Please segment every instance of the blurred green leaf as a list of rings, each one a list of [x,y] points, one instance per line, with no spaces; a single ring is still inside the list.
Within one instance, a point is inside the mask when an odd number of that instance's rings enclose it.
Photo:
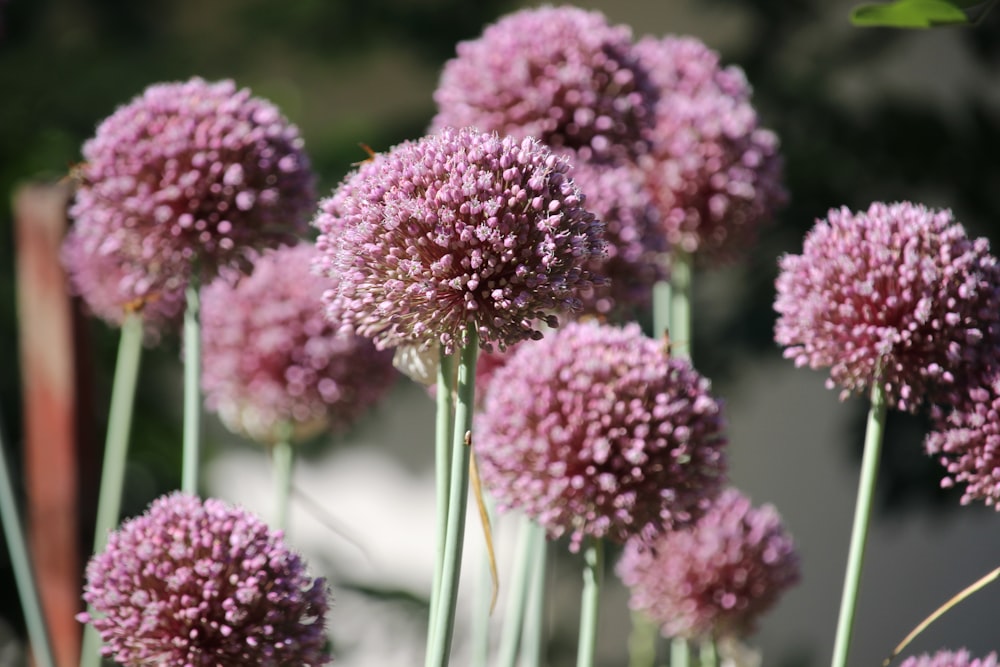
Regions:
[[[854,25],[861,27],[929,28],[934,26],[971,24],[977,22],[988,10],[996,0],[897,0],[891,3],[862,5],[853,9],[850,19]]]

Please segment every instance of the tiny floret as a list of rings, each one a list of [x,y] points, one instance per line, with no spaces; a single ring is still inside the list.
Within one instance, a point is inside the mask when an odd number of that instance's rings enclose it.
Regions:
[[[521,344],[493,377],[476,429],[476,445],[483,481],[493,494],[501,510],[520,509],[546,528],[551,537],[570,536],[570,549],[577,549],[584,536],[605,537],[620,543],[635,535],[650,539],[663,530],[690,523],[706,509],[724,480],[726,439],[720,403],[709,394],[709,383],[684,360],[670,357],[661,342],[646,338],[636,324],[621,328],[589,322],[574,322],[537,342]]]
[[[568,6],[556,7],[547,6],[517,11],[488,26],[479,38],[457,44],[457,56],[445,64],[434,98],[439,108],[431,129],[471,126],[521,138],[531,136],[556,149],[572,151],[582,159],[603,161],[620,157],[633,157],[644,150],[643,131],[652,124],[655,92],[644,69],[639,64],[633,50],[631,30],[626,26],[610,26],[602,13]]]
[[[841,398],[870,390],[873,382],[881,382],[890,406],[913,412],[927,399],[936,400],[962,389],[984,366],[994,363],[1000,310],[1000,273],[986,239],[971,240],[949,212],[905,202],[892,204],[874,203],[865,211],[854,213],[845,208],[831,210],[806,236],[801,254],[782,256],[777,284],[775,341],[786,348],[783,354],[800,366],[831,369],[827,387],[841,386]]]
[[[787,589],[799,581],[800,573],[798,553],[775,508],[769,504],[756,508],[738,490],[730,488],[721,493],[710,510],[690,528],[665,533],[650,545],[637,539],[627,542],[616,571],[630,591],[630,608],[644,612],[661,627],[662,634],[667,637],[703,638],[746,637],[754,632],[758,618],[774,604]]]
[[[77,617],[94,626],[104,643],[101,654],[129,667],[157,664],[163,667],[273,665],[319,666],[331,660],[326,650],[325,619],[329,602],[324,579],[308,576],[303,560],[284,545],[281,532],[272,531],[257,517],[213,498],[203,501],[189,494],[174,493],[155,500],[145,514],[128,521],[110,534],[105,550],[92,558],[87,567],[84,600],[94,609]]]
[[[256,262],[253,273],[233,284],[221,277],[205,288],[202,293],[203,385],[208,409],[216,412],[229,429],[262,443],[272,444],[285,439],[298,442],[323,431],[344,431],[383,396],[396,376],[390,353],[376,350],[370,339],[339,331],[337,324],[324,318],[321,295],[334,283],[310,272],[316,253],[314,245],[304,243],[267,253]]]
[[[568,162],[532,138],[519,140],[469,128],[451,129],[397,146],[360,166],[322,203],[314,225],[320,229],[318,271],[339,281],[325,296],[329,318],[374,340],[380,348],[410,345],[433,350],[439,343],[449,352],[465,344],[467,325],[474,325],[485,349],[502,348],[527,338],[541,337],[541,325],[557,326],[557,312],[580,308],[577,291],[594,283],[587,265],[603,253],[602,226],[584,207],[582,194],[568,175]]]
[[[298,130],[286,120],[275,106],[228,81],[210,83],[195,77],[187,82],[154,84],[100,124],[94,137],[85,143],[77,193],[70,210],[75,230],[96,261],[113,265],[113,276],[124,275],[114,282],[112,295],[127,302],[160,294],[171,294],[195,272],[206,281],[223,269],[247,270],[258,249],[290,243],[303,228],[314,201],[313,176]]]

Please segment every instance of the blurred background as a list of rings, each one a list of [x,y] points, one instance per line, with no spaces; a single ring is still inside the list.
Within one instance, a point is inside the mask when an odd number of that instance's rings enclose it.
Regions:
[[[772,342],[774,281],[779,255],[800,250],[803,235],[830,207],[907,199],[952,209],[970,232],[1000,242],[1000,11],[975,28],[906,32],[854,29],[846,18],[852,2],[841,0],[612,0],[577,3],[633,27],[636,35],[688,34],[698,37],[747,72],[759,115],[781,137],[791,201],[743,265],[695,274],[695,362],[726,402],[731,430],[731,478],[758,503],[773,502],[800,543],[804,579],[768,617],[755,640],[768,667],[820,666],[830,659],[867,405],[858,399],[840,403],[818,373],[794,369]],[[378,150],[422,135],[434,111],[431,93],[457,41],[477,37],[488,22],[529,3],[447,0],[174,0],[6,0],[0,6],[0,190],[7,203],[25,182],[54,182],[65,176],[99,121],[155,81],[229,78],[276,103],[301,130],[325,195],[364,154],[359,142]],[[290,539],[309,556],[317,573],[330,576],[337,602],[330,620],[338,665],[412,665],[421,658],[430,568],[432,404],[422,390],[402,378],[391,396],[346,437],[310,446],[296,483],[327,516],[303,501],[294,506]],[[876,665],[911,628],[947,598],[1000,563],[1000,517],[981,507],[959,507],[957,494],[939,490],[940,467],[922,453],[922,420],[892,414],[861,595],[853,665]],[[180,366],[177,340],[145,351],[124,503],[125,515],[138,514],[155,497],[178,486],[180,474]],[[19,466],[24,454],[12,208],[0,206],[0,415],[7,451]],[[227,434],[210,417],[205,492],[267,511],[268,468],[264,452]],[[1000,647],[999,588],[987,588],[926,631],[912,650],[967,646],[978,654]],[[549,618],[551,664],[573,664],[579,579],[576,560],[557,544]],[[99,322],[87,322],[79,342],[90,368],[85,375],[94,443],[101,443],[118,334]],[[25,664],[23,623],[6,548],[0,550],[0,666]],[[625,665],[626,596],[609,573],[599,650],[605,665]],[[475,587],[478,526],[472,526],[465,592]],[[80,513],[92,520],[91,498],[82,497]],[[507,549],[500,525],[502,568]]]

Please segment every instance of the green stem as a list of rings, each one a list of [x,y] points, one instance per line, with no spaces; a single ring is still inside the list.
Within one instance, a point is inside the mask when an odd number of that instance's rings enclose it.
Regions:
[[[478,350],[478,336],[474,325],[470,324],[467,330],[467,344],[463,347],[458,371],[457,390],[448,492],[448,509],[444,556],[442,563],[440,586],[437,592],[438,609],[435,613],[433,635],[427,656],[427,667],[444,667],[448,666],[453,633],[462,555],[469,480],[469,464],[471,452],[472,422],[474,401],[476,365]]]
[[[863,458],[849,552],[832,662],[833,667],[846,667],[850,646],[867,536],[870,521],[877,474],[883,439],[887,409],[886,397],[877,373],[871,389],[871,404],[867,420]]]
[[[289,518],[289,502],[292,491],[292,479],[295,454],[293,446],[287,438],[283,438],[272,447],[274,492],[275,496],[275,512],[272,526],[287,533]]]
[[[472,615],[471,646],[470,667],[486,667],[489,655],[489,639],[490,621],[492,613],[493,587],[491,560],[489,550],[485,548],[479,563],[479,569],[476,580],[476,590]],[[492,508],[493,503],[485,494],[483,500],[486,505],[490,524],[492,527],[494,518]]]
[[[690,661],[690,647],[688,642],[685,638],[679,637],[675,637],[671,640],[670,649],[670,667],[689,667]]]
[[[532,521],[527,516],[518,516],[519,524],[513,567],[511,572],[509,594],[507,599],[498,656],[497,667],[514,667],[517,657],[532,576],[532,570],[535,565],[535,557],[537,550],[535,546],[536,532]]]
[[[669,281],[659,281],[654,284],[653,293],[653,334],[654,338],[659,338],[667,334],[672,334],[671,330],[670,313],[672,298],[672,289]]]
[[[599,624],[599,606],[601,586],[603,575],[604,542],[599,538],[588,538],[588,542],[584,552],[583,588],[581,600],[581,610],[577,662],[577,667],[592,667],[595,663],[597,636]]]
[[[658,635],[658,628],[649,615],[641,611],[636,610],[631,613],[632,627],[628,642],[629,662],[629,667],[654,667],[656,659],[656,647]]]
[[[539,667],[542,663],[545,616],[545,600],[547,556],[548,545],[544,529],[533,521],[527,521],[533,533],[533,541],[532,572],[521,642],[520,663],[521,667]]]
[[[699,660],[699,667],[718,667],[718,655],[716,641],[714,637],[709,637],[702,640],[700,645]]]
[[[439,353],[436,390],[435,465],[435,479],[436,491],[435,562],[429,606],[428,635],[427,640],[428,652],[433,639],[436,620],[439,607],[438,591],[440,591],[448,521],[448,510],[449,474],[451,467],[451,440],[454,429],[453,413],[454,401],[454,368],[453,357],[445,354],[442,346]]]
[[[141,359],[143,329],[141,316],[137,313],[129,313],[122,324],[112,390],[99,494],[93,546],[94,554],[103,551],[110,531],[116,527],[119,520],[136,386]],[[90,623],[83,629],[83,644],[81,652],[81,667],[97,667],[100,663],[100,640],[97,631]]]
[[[55,667],[55,661],[28,551],[27,540],[15,498],[10,467],[7,460],[2,435],[0,433],[0,515],[14,573],[17,588],[35,661],[38,667]]]
[[[671,268],[670,337],[673,342],[677,357],[691,359],[693,355],[691,316],[691,295],[693,259],[691,254],[679,250],[674,253]]]
[[[201,450],[200,443],[200,428],[201,396],[200,387],[201,347],[199,313],[200,308],[197,277],[194,273],[186,290],[187,303],[184,320],[184,404],[183,427],[183,454],[181,491],[192,494],[197,494]]]

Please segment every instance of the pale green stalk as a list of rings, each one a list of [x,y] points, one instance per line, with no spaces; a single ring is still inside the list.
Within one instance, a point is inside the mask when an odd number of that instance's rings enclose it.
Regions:
[[[671,294],[669,324],[670,328],[670,337],[676,356],[690,360],[693,356],[693,349],[691,315],[692,277],[693,258],[691,254],[679,250],[674,253],[671,265]]]
[[[879,461],[881,454],[887,409],[887,401],[878,372],[872,383],[870,408],[867,421],[862,465],[849,552],[837,629],[832,663],[833,667],[846,667],[850,646],[866,543],[867,533],[869,528]]]
[[[485,548],[480,559],[476,582],[470,642],[471,646],[470,667],[486,667],[489,655],[489,639],[490,621],[493,610],[493,589],[494,585],[491,556],[489,550]],[[484,493],[483,501],[487,511],[488,522],[491,527],[494,519],[493,504],[490,498]]]
[[[200,384],[201,362],[200,306],[197,274],[192,274],[186,293],[186,308],[184,320],[184,396],[182,476],[181,491],[192,494],[197,494],[201,449],[201,395]]]
[[[438,591],[440,590],[448,520],[448,508],[449,474],[451,467],[451,441],[454,429],[453,415],[454,399],[454,370],[453,357],[445,354],[443,346],[439,350],[436,390],[435,465],[436,511],[435,542],[435,561],[429,605],[427,645],[428,657],[435,630],[436,616],[439,608]]]
[[[521,640],[520,667],[539,667],[542,661],[545,618],[545,602],[547,555],[548,545],[544,528],[533,521],[529,521],[533,536],[532,574]]]
[[[55,667],[55,661],[28,551],[27,540],[13,489],[11,471],[6,456],[2,433],[0,433],[0,515],[14,573],[15,579],[34,659],[37,667]]]
[[[599,605],[601,588],[603,576],[604,543],[601,538],[591,538],[587,538],[587,544],[584,551],[583,588],[581,600],[581,612],[578,644],[577,667],[593,667],[595,663],[597,639],[599,624]]]
[[[467,344],[463,347],[459,364],[451,457],[451,468],[449,472],[447,528],[439,589],[437,593],[438,608],[435,613],[432,641],[428,645],[427,667],[444,667],[448,665],[453,634],[463,547],[469,480],[469,467],[472,443],[472,420],[474,404],[476,364],[478,353],[478,333],[473,323],[467,327]]]
[[[628,642],[629,662],[629,667],[654,667],[656,659],[656,647],[658,632],[657,626],[645,612],[634,609],[631,613],[631,631]]]
[[[292,492],[292,479],[295,455],[294,447],[287,438],[283,438],[272,447],[272,463],[275,500],[275,510],[273,522],[274,527],[287,533],[289,522],[289,503]]]
[[[122,324],[112,390],[101,477],[94,537],[93,553],[100,553],[105,547],[109,532],[117,526],[119,519],[135,393],[141,358],[143,328],[141,314],[129,312]],[[98,633],[90,623],[83,628],[83,643],[81,653],[81,667],[97,667],[100,663],[100,641]]]
[[[670,314],[672,298],[672,289],[669,281],[659,281],[654,284],[653,291],[653,334],[654,338],[659,338],[671,332]]]
[[[719,664],[716,641],[712,636],[703,640],[700,645],[699,660],[699,667],[718,667]]]
[[[519,524],[513,564],[510,579],[509,592],[506,603],[503,625],[496,667],[515,667],[529,593],[531,577],[537,551],[535,547],[535,533],[533,523],[528,517],[521,515],[517,517]]]
[[[689,644],[687,640],[681,637],[675,637],[671,640],[670,649],[670,667],[689,667],[691,654]]]

